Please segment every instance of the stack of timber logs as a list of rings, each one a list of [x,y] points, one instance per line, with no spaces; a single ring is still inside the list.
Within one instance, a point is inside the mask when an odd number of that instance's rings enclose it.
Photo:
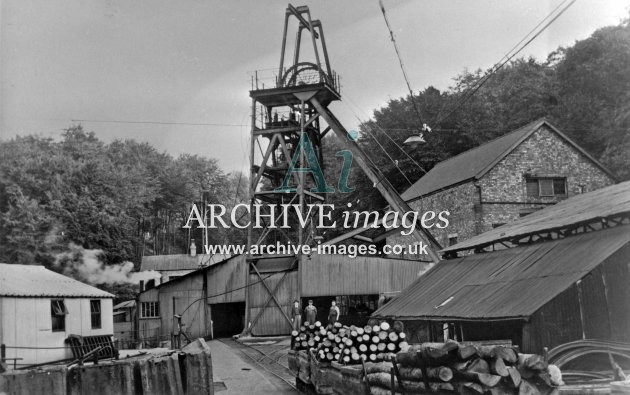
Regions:
[[[299,332],[293,331],[293,342],[295,350],[306,350],[311,353],[321,362],[337,362],[347,365],[358,364],[362,362],[373,362],[388,361],[399,352],[408,349],[405,333],[393,328],[386,322],[377,325],[361,327],[352,326],[348,327],[338,323],[325,328],[317,321],[314,325],[305,325]]]
[[[558,393],[557,387],[562,384],[561,371],[553,365],[549,365],[542,356],[533,354],[520,354],[513,347],[501,346],[485,346],[470,344],[460,344],[454,341],[443,343],[426,343],[411,346],[405,351],[400,352],[392,359],[392,363],[371,364],[366,367],[366,378],[370,388],[370,393],[374,395],[387,395],[395,393],[408,394],[442,393],[481,394],[487,393],[494,394],[545,395]]]
[[[332,329],[323,327],[321,323],[318,321],[314,323],[305,322],[301,327],[299,331],[292,331],[292,348],[297,351],[302,350],[311,350],[316,349],[323,340]]]

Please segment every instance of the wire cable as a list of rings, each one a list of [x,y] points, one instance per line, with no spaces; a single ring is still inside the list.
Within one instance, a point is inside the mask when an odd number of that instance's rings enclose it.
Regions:
[[[428,172],[415,160],[392,138],[381,128],[377,125],[375,125],[378,130],[382,132],[389,140],[393,142],[395,146],[401,150],[412,162],[416,166],[424,173]],[[353,114],[358,121],[360,125],[364,125],[366,128],[374,130],[367,122],[362,121],[356,111],[351,107],[359,108],[354,103],[352,99],[346,94],[346,98],[349,103],[343,102]],[[394,160],[388,155],[393,162],[406,179],[412,184],[406,176],[402,169],[398,165],[395,160]],[[371,134],[372,137],[378,142],[375,137],[375,136]],[[408,129],[404,129],[405,131],[410,130]]]
[[[232,127],[241,127],[245,125],[239,124],[215,123],[201,123],[179,122],[153,121],[139,121],[117,120],[105,120],[83,119],[71,119],[72,122],[106,123],[123,124],[140,124],[163,125],[169,125],[192,126],[209,126]]]
[[[505,60],[494,65],[471,89],[463,95],[452,110],[444,117],[438,117],[436,124],[437,125],[448,118],[453,114],[483,86],[491,77],[533,41],[565,12],[570,7],[578,0],[571,0],[563,9],[549,21],[517,50],[509,56],[500,58]],[[558,7],[542,20],[544,21],[549,18],[559,7]],[[565,0],[561,5],[567,1]],[[519,41],[523,42],[524,40]]]
[[[414,185],[411,181],[402,170],[398,165],[398,161],[393,159],[391,156],[384,147],[378,140],[372,132],[371,132],[368,127],[366,130],[367,132],[382,150],[392,163],[398,170],[409,184],[410,185]]]
[[[383,15],[392,42],[405,80],[410,96],[413,106],[415,112],[419,123],[418,128],[421,129],[423,125],[423,123],[419,108],[414,96],[412,88],[408,78],[404,64],[392,29],[386,14],[386,11],[382,0],[379,0],[379,6]]]
[[[385,129],[383,129],[377,126],[378,130],[382,132],[390,141],[412,161],[422,172],[426,174],[427,172],[422,166],[405,151],[403,147],[402,147],[390,136],[385,132]],[[370,125],[366,123],[366,127],[371,127]],[[407,130],[409,129],[404,129]]]

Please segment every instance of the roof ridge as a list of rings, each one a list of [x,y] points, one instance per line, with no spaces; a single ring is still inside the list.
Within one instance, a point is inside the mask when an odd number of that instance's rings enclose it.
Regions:
[[[486,145],[490,144],[500,139],[512,134],[515,134],[525,128],[530,127],[538,123],[544,123],[548,122],[545,117],[543,117],[538,119],[511,131],[487,141],[474,147],[459,153],[455,155],[440,162],[434,166],[434,168],[440,165],[450,161],[464,154],[477,150],[482,147]]]
[[[552,125],[544,117],[535,120],[468,150],[462,152],[436,164],[432,169],[403,192],[403,198],[407,201],[414,200],[441,190],[445,190],[462,182],[473,179],[478,179],[505,157],[517,146],[546,124],[553,129]]]

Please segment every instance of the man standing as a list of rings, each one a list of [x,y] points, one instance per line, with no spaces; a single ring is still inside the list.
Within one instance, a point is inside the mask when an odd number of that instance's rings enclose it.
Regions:
[[[379,298],[377,302],[377,309],[380,309],[386,302],[386,297],[384,293],[381,293]]]
[[[299,305],[299,301],[295,299],[292,309],[291,314],[291,318],[294,332],[295,331],[299,331],[300,329],[302,320],[301,319],[301,311]]]
[[[328,323],[329,325],[333,325],[337,322],[339,318],[340,312],[339,308],[336,306],[336,302],[334,299],[331,303],[331,306],[329,312],[328,319]]]
[[[313,305],[313,301],[309,299],[308,304],[308,305],[305,309],[305,320],[311,325],[315,324],[317,314],[317,310],[315,306]]]

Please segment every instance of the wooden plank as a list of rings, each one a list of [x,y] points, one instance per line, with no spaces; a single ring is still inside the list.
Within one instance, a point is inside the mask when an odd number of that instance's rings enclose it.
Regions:
[[[254,269],[261,283],[269,293],[269,297],[265,303],[260,313],[254,317],[251,322],[250,331],[254,328],[261,315],[263,314],[265,309],[269,303],[273,300],[278,308],[282,313],[288,324],[291,325],[291,320],[286,313],[277,298],[275,294],[280,286],[286,278],[289,271],[285,272],[280,280],[276,285],[273,290],[268,287],[261,275],[254,264],[249,265]]]

